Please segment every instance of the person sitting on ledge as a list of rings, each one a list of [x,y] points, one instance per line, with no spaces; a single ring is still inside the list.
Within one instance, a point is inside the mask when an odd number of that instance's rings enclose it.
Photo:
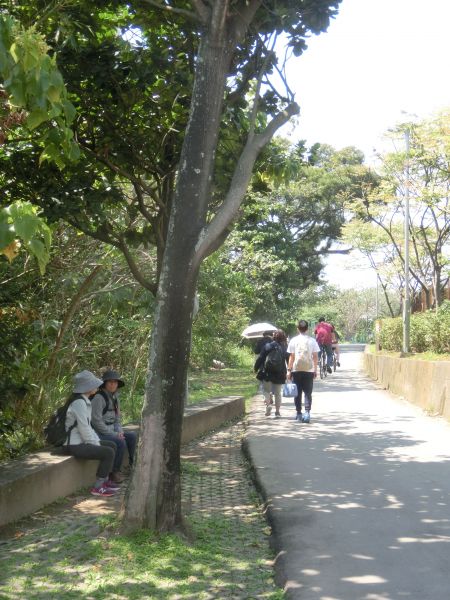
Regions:
[[[95,459],[100,461],[97,471],[97,479],[91,491],[91,495],[108,497],[114,495],[120,488],[109,479],[115,456],[115,444],[109,441],[101,441],[91,425],[91,405],[90,396],[96,393],[98,387],[104,383],[89,371],[85,370],[74,376],[73,399],[67,411],[65,425],[68,435],[64,445],[67,453],[81,459]]]
[[[123,477],[120,472],[126,446],[128,450],[129,462],[130,467],[132,467],[134,458],[136,443],[136,433],[129,431],[124,432],[122,427],[118,389],[125,385],[118,372],[114,370],[108,370],[104,372],[102,377],[103,381],[99,389],[92,400],[92,424],[100,439],[112,441],[116,446],[116,453],[111,476],[112,481],[119,483],[123,481]]]

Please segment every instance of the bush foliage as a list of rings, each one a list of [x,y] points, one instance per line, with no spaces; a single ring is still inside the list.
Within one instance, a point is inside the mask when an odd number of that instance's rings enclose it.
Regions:
[[[437,311],[427,311],[423,313],[412,314],[410,322],[410,346],[412,352],[434,352],[440,354],[450,353],[450,301],[446,300]],[[402,318],[383,319],[380,335],[380,344],[383,349],[398,352],[402,351],[402,343],[403,329]]]

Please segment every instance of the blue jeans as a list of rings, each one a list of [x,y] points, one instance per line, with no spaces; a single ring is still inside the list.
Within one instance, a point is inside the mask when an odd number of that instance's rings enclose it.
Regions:
[[[333,363],[333,354],[332,345],[330,344],[321,344],[320,347],[320,351],[318,355],[319,360],[320,360],[323,350],[325,350],[327,357],[327,365],[330,369],[331,368]]]
[[[116,472],[120,471],[126,446],[128,451],[130,468],[132,466],[134,458],[136,443],[136,432],[124,432],[124,439],[118,437],[118,434],[114,433],[108,434],[98,434],[100,439],[112,441],[116,446],[116,451],[113,465],[112,472]]]

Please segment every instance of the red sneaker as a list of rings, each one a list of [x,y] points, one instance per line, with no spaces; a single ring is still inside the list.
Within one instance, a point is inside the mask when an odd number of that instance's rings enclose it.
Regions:
[[[104,482],[102,487],[112,490],[118,491],[119,489],[120,491],[120,485],[110,480],[108,480]]]
[[[102,486],[104,487],[96,488],[92,488],[90,491],[91,495],[97,496],[108,497],[112,496],[118,491]]]

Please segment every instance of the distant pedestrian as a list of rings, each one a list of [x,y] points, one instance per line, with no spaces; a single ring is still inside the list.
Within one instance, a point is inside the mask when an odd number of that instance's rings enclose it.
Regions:
[[[118,372],[114,370],[108,370],[103,373],[100,388],[92,399],[92,424],[100,439],[103,440],[108,440],[114,443],[116,447],[116,452],[111,477],[112,481],[119,483],[123,481],[123,477],[120,472],[126,447],[128,451],[129,461],[130,468],[133,464],[136,444],[136,433],[132,431],[124,431],[122,426],[119,396],[118,389],[124,386],[125,384]]]
[[[282,398],[282,387],[286,380],[287,373],[286,356],[286,334],[281,330],[276,330],[273,335],[273,340],[264,345],[254,365],[254,369],[257,374],[257,378],[262,382],[262,386],[265,405],[265,415],[270,416],[272,409],[272,400],[271,395],[273,394],[275,402],[275,417],[281,417],[280,410]]]
[[[108,441],[101,441],[91,425],[91,403],[90,398],[104,382],[89,371],[85,370],[74,375],[73,399],[67,411],[65,424],[68,437],[64,445],[68,454],[81,459],[100,460],[97,471],[97,479],[91,491],[92,495],[105,497],[114,495],[120,488],[109,479],[115,455],[115,443]]]
[[[319,347],[315,339],[308,335],[308,323],[304,320],[299,320],[298,327],[299,335],[292,338],[288,345],[289,359],[287,376],[294,381],[297,387],[297,395],[294,400],[296,409],[296,420],[305,423],[309,423],[312,404],[313,381],[317,374],[318,359]],[[304,407],[305,411],[302,415],[302,394],[304,394]]]
[[[272,342],[273,340],[273,331],[265,331],[262,338],[258,339],[255,345],[254,349],[254,353],[259,355],[262,350],[266,344]]]

